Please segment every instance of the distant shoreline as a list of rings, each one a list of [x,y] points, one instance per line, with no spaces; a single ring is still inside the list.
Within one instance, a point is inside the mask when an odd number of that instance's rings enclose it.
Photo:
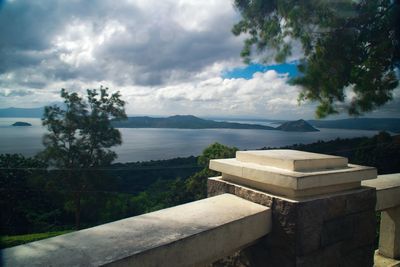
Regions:
[[[189,117],[195,118],[202,122],[196,126],[184,125],[173,125],[170,123],[159,123],[155,121],[161,121],[171,117],[152,117],[148,116],[134,117],[128,117],[132,120],[151,120],[152,122],[147,124],[143,123],[139,123],[138,125],[130,125],[126,122],[119,122],[115,123],[115,127],[120,128],[165,128],[188,129],[220,129],[224,128],[229,129],[252,129],[275,130],[282,123],[289,122],[284,120],[254,119],[242,119],[226,118],[226,121],[222,121],[222,118],[212,120],[204,119],[189,115],[180,115],[172,117]],[[400,118],[350,118],[352,119],[328,120],[304,120],[309,124],[319,129],[337,129],[358,130],[385,131],[395,133],[400,133]],[[40,116],[28,116],[25,114],[19,114],[22,116],[5,116],[0,108],[0,119],[9,119],[14,122],[16,118],[21,120],[25,120],[29,122],[30,119],[40,120]],[[262,125],[263,122],[269,122],[268,125]],[[210,122],[215,125],[206,124]]]

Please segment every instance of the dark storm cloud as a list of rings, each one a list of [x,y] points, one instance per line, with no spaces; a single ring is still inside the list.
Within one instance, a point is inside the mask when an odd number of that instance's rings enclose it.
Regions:
[[[0,12],[0,58],[0,73],[9,73],[25,68],[30,68],[48,78],[48,82],[73,80],[77,79],[88,82],[102,80],[108,80],[121,85],[159,85],[172,81],[187,80],[203,68],[221,60],[237,57],[241,44],[230,33],[234,12],[221,12],[217,10],[209,10],[210,15],[191,28],[185,27],[185,23],[192,23],[192,21],[180,21],[173,16],[178,14],[178,4],[173,1],[153,1],[153,6],[143,1],[49,1],[27,1],[16,0],[6,2]],[[94,46],[86,51],[78,51],[92,41]],[[190,13],[196,15],[198,10],[192,10],[187,17],[194,20]],[[112,32],[114,26],[120,27],[119,31]],[[85,43],[79,42],[84,37],[88,38]],[[76,42],[77,47],[69,48]],[[213,12],[217,12],[217,16],[213,16]],[[93,57],[92,61],[87,59]]]

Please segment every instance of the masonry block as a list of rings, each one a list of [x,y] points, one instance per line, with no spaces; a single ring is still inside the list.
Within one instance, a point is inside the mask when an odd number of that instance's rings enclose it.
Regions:
[[[373,261],[376,225],[375,209],[376,195],[375,190],[367,187],[343,192],[296,200],[286,198],[222,180],[221,177],[210,178],[208,191],[210,196],[224,188],[241,197],[269,207],[272,212],[272,231],[261,241],[245,249],[238,254],[253,266],[266,266],[289,267],[305,266],[309,267],[316,266],[324,266],[328,267],[339,266],[373,266]],[[236,265],[225,265],[228,266],[240,266],[245,263],[236,263]]]

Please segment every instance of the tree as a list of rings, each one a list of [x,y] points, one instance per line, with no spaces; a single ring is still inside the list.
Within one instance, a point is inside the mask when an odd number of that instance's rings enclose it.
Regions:
[[[45,107],[44,115],[42,119],[42,124],[47,127],[48,133],[44,135],[43,142],[45,149],[40,155],[48,162],[50,166],[64,170],[63,175],[69,190],[73,193],[73,198],[76,228],[80,229],[80,217],[82,192],[90,185],[89,171],[94,171],[99,167],[109,165],[117,156],[115,152],[109,149],[116,145],[120,145],[122,141],[120,132],[112,126],[112,120],[118,120],[127,118],[124,109],[125,102],[121,100],[119,92],[108,95],[108,88],[100,87],[100,91],[87,89],[87,102],[76,93],[69,93],[64,89],[61,90],[61,97],[64,99],[65,109],[55,105]]]
[[[264,55],[262,62],[271,60],[267,53],[274,52],[276,62],[283,62],[292,52],[293,45],[297,44],[302,48],[304,57],[300,60],[299,69],[302,75],[293,79],[291,83],[302,86],[302,91],[299,96],[299,101],[315,101],[319,103],[316,112],[317,117],[323,117],[345,110],[351,115],[357,115],[373,110],[391,100],[393,90],[397,87],[399,77],[395,72],[399,70],[400,60],[400,0],[378,0],[374,1],[366,0],[343,0],[339,1],[321,0],[300,1],[296,0],[234,0],[235,6],[242,15],[242,19],[231,29],[235,35],[246,34],[244,45],[241,55],[248,64],[254,52]],[[346,95],[348,91],[352,92],[352,98],[347,102]]]
[[[186,181],[186,191],[190,197],[190,201],[201,199],[207,197],[207,181],[208,177],[216,176],[218,173],[209,169],[209,163],[211,159],[235,158],[235,152],[239,150],[235,147],[230,147],[220,144],[216,142],[204,149],[203,153],[199,156],[198,160],[198,164],[204,167],[202,170],[189,177]]]
[[[34,158],[27,158],[19,154],[0,154],[0,208],[1,212],[0,219],[0,232],[2,235],[21,234],[38,230],[39,226],[43,226],[51,213],[50,208],[56,200],[51,203],[47,195],[38,190],[46,187],[45,180],[47,165],[41,160]]]

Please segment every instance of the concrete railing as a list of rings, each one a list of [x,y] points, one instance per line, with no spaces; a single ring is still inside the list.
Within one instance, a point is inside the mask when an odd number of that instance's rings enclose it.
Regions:
[[[379,239],[379,248],[378,255],[376,255],[375,261],[382,261],[381,266],[400,266],[400,261],[393,261],[386,259],[380,259],[379,255],[391,259],[400,259],[400,173],[397,174],[381,175],[376,179],[367,181],[363,181],[362,185],[376,188],[377,194],[376,210],[381,212],[380,230]]]
[[[218,196],[138,216],[118,221],[92,228],[7,249],[1,251],[2,261],[1,266],[102,266],[196,266],[210,263],[220,258],[228,255],[246,246],[269,233],[271,226],[271,213],[269,208],[253,203],[230,194],[225,194]]]
[[[237,251],[239,265],[284,267],[289,266],[372,266],[374,262],[376,219],[376,210],[382,211],[379,246],[379,253],[387,257],[383,260],[375,255],[375,266],[400,266],[400,262],[395,260],[400,254],[400,174],[376,176],[376,168],[348,164],[346,158],[289,150],[270,150],[238,152],[235,159],[211,160],[210,168],[221,172],[223,176],[208,178],[208,194],[209,198],[76,232],[7,249],[1,251],[2,265],[7,266],[195,266],[207,265]]]

